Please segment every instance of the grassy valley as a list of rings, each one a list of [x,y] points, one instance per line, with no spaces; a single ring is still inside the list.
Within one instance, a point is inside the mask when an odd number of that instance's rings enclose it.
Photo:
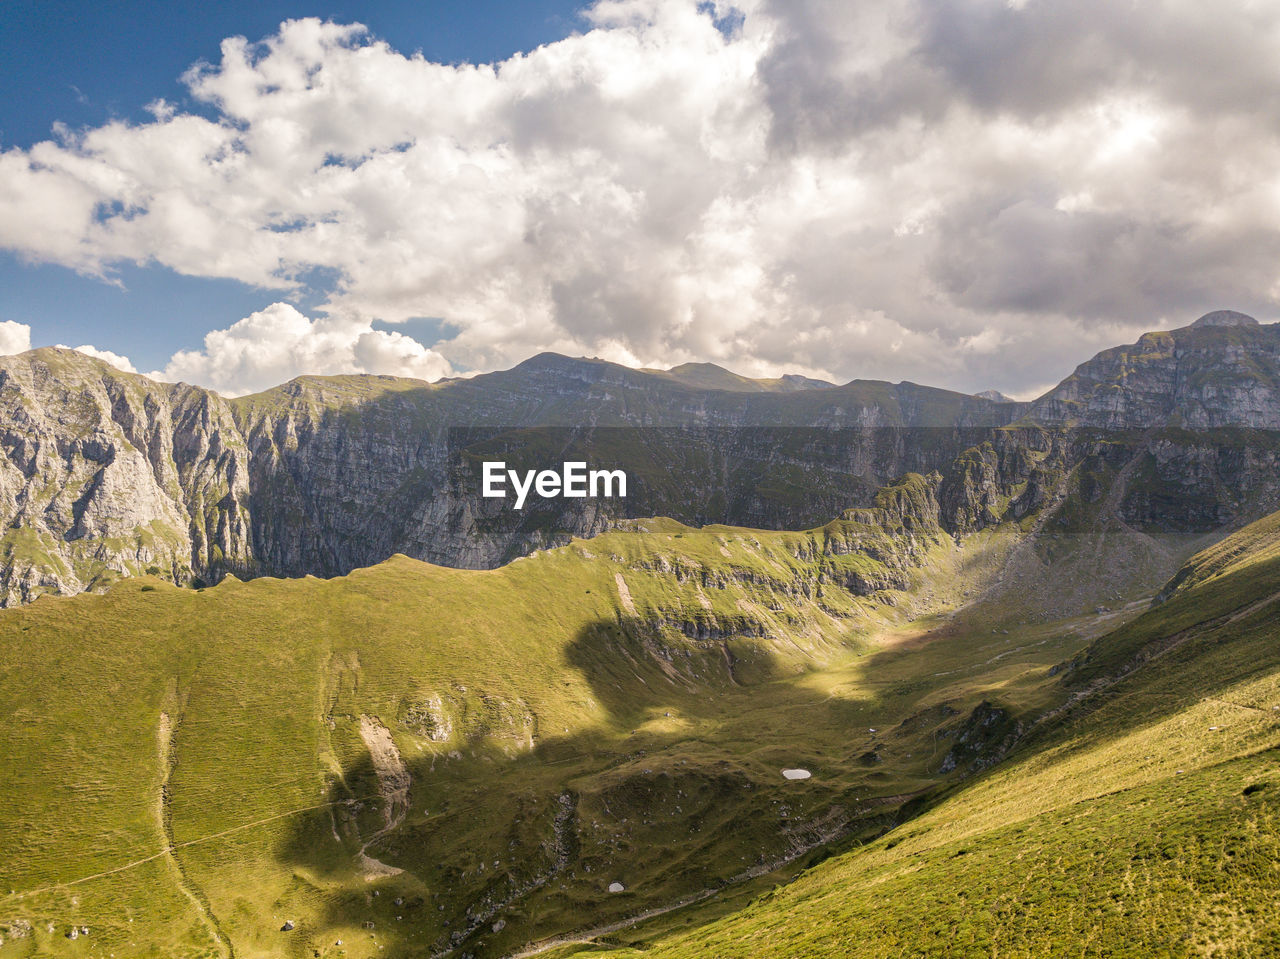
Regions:
[[[488,571],[445,570],[403,557],[329,581],[261,579],[191,591],[148,577],[123,581],[103,595],[43,599],[0,616],[0,697],[10,718],[0,843],[8,852],[0,872],[0,955],[499,955],[592,926],[633,925],[636,916],[657,912],[656,925],[708,922],[838,850],[874,840],[940,787],[997,761],[1027,717],[1047,710],[1064,695],[1047,669],[1083,651],[1094,634],[1138,612],[1138,607],[1049,623],[1012,619],[981,598],[1018,541],[1005,529],[973,535],[962,545],[931,530],[899,531],[849,518],[804,534],[646,522]],[[796,767],[812,774],[794,782],[781,774]]]
[[[790,885],[768,892],[743,910],[693,934],[662,929],[643,955],[1080,956],[1269,956],[1280,950],[1276,904],[1280,881],[1280,661],[1274,622],[1280,595],[1280,518],[1273,516],[1206,550],[1186,566],[1168,600],[1095,641],[1058,673],[1063,704],[1037,717],[1014,756],[996,769],[932,797],[920,815],[867,844],[818,866]]]
[[[1275,893],[1271,782],[1280,717],[1271,601],[1280,591],[1280,518],[1271,517],[1228,536],[1195,525],[1164,532],[1124,505],[1144,492],[1143,452],[1100,441],[1070,461],[1001,437],[965,452],[946,479],[909,473],[836,521],[798,533],[638,519],[488,571],[441,568],[402,555],[334,579],[262,577],[193,590],[151,575],[122,579],[100,594],[48,597],[0,613],[0,704],[6,716],[6,787],[0,798],[0,956],[489,956],[651,951],[661,955],[1045,955],[1070,943],[1087,955],[1250,955],[1275,932],[1263,906]]]

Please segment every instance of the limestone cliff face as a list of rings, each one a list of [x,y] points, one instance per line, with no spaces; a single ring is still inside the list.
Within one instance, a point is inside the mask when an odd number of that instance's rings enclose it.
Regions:
[[[375,377],[307,377],[236,403],[238,421],[251,451],[254,554],[263,567],[286,575],[341,573],[399,552],[445,565],[483,569],[578,536],[591,536],[627,519],[663,514],[691,524],[724,523],[771,528],[802,528],[823,523],[852,505],[869,504],[880,487],[906,472],[935,470],[1017,413],[1017,407],[915,385],[871,382],[780,388],[706,389],[668,377],[595,361],[545,354],[506,372],[435,385]],[[506,501],[479,497],[481,461],[500,460],[523,471],[575,460],[627,472],[630,484],[626,500],[532,500],[519,512]]]
[[[247,452],[224,399],[188,386],[169,386],[124,373],[70,350],[41,350],[0,359],[0,510],[5,525],[0,544],[0,603],[26,602],[43,592],[73,593],[151,569],[180,581],[251,567],[247,499]]]
[[[960,536],[1061,505],[1069,487],[1083,516],[1096,501],[1134,530],[1203,532],[1238,524],[1277,499],[1280,422],[1280,328],[1258,326],[1235,314],[1212,314],[1196,325],[1102,353],[1033,405],[975,397],[908,384],[750,381],[704,365],[673,375],[545,354],[508,371],[435,384],[380,376],[304,377],[261,394],[232,401],[193,386],[156,383],[71,351],[46,349],[0,359],[0,605],[27,602],[43,592],[72,593],[149,571],[182,583],[215,582],[225,575],[337,575],[400,553],[446,565],[482,569],[644,516],[665,515],[690,524],[724,523],[765,528],[810,529],[849,509],[871,510],[902,539],[904,557],[920,529]],[[628,472],[627,499],[534,500],[517,513],[510,502],[480,497],[480,463],[496,458],[522,471],[577,460]]]
[[[1260,325],[1253,318],[1230,311],[1217,311],[1180,330],[1144,334],[1135,344],[1107,350],[1082,365],[1060,385],[1032,404],[1028,415],[1037,423],[1115,429],[1142,429],[1165,426],[1205,429],[1232,427],[1280,430],[1280,325]]]
[[[43,592],[68,593],[105,586],[115,577],[149,572],[183,583],[217,582],[223,575],[334,575],[402,553],[448,565],[481,568],[608,528],[629,517],[667,514],[692,523],[723,522],[780,527],[812,526],[872,497],[882,484],[910,469],[930,469],[972,443],[971,433],[1008,420],[1008,411],[982,400],[930,388],[879,383],[747,385],[740,391],[710,389],[597,361],[542,355],[508,372],[434,385],[389,377],[304,377],[260,395],[232,401],[197,387],[156,383],[70,350],[46,349],[0,359],[0,504],[6,520],[0,555],[0,604],[27,602]],[[626,500],[536,501],[517,513],[509,502],[479,497],[479,462],[499,457],[523,468],[541,468],[573,458],[627,471],[633,481]]]

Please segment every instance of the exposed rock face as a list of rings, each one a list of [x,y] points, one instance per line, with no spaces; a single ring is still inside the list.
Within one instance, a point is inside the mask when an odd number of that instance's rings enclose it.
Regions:
[[[1192,327],[1216,326],[1221,327],[1244,326],[1255,326],[1259,324],[1255,318],[1233,310],[1219,310],[1205,314],[1192,323]]]
[[[623,519],[663,514],[693,524],[720,522],[774,528],[802,528],[824,522],[854,504],[870,504],[879,488],[904,472],[933,470],[1018,413],[1017,409],[927,387],[870,382],[805,390],[705,389],[611,364],[544,354],[503,373],[434,385],[378,377],[303,378],[236,404],[237,417],[250,449],[254,555],[263,568],[284,575],[332,575],[379,561],[396,552],[451,566],[487,568],[531,551],[600,532]],[[518,513],[508,501],[480,498],[480,463],[499,459],[513,468],[544,468],[570,459],[627,471],[631,483],[626,500],[532,500]]]
[[[1077,368],[1063,383],[1030,405],[1029,418],[1041,424],[1127,429],[1173,426],[1197,429],[1236,427],[1280,430],[1280,325],[1260,325],[1251,318],[1228,310],[1205,315],[1192,326],[1173,331],[1144,334],[1136,344],[1106,350]]]
[[[979,398],[1002,403],[1013,403],[1018,401],[997,390],[991,389],[973,394]]]
[[[1012,717],[1008,711],[983,700],[963,722],[946,731],[945,735],[954,737],[954,743],[945,756],[939,770],[943,775],[960,767],[971,773],[994,765],[1008,753],[1025,731],[1023,723]]]
[[[389,377],[304,377],[256,396],[231,401],[193,386],[155,383],[71,351],[46,349],[0,359],[0,605],[26,602],[43,592],[72,593],[149,571],[183,583],[214,582],[226,575],[335,575],[403,553],[445,565],[483,568],[639,517],[664,514],[688,523],[807,529],[853,508],[899,537],[894,569],[911,556],[914,537],[966,534],[1062,503],[1067,482],[1083,514],[1101,504],[1135,531],[1207,531],[1245,520],[1276,500],[1280,418],[1280,327],[1258,325],[1240,314],[1221,313],[1098,355],[1043,398],[1028,404],[903,384],[858,380],[840,387],[794,378],[756,382],[704,364],[653,373],[544,353],[507,372],[432,384]],[[522,510],[480,495],[479,463],[500,458],[516,469],[545,468],[573,458],[629,473],[627,499],[533,500]],[[850,577],[847,587],[862,593],[893,586]]]
[[[930,469],[967,447],[977,433],[1008,421],[1011,411],[968,396],[913,385],[861,382],[846,385],[747,382],[741,389],[707,389],[601,362],[543,355],[505,373],[434,385],[388,377],[305,377],[257,396],[231,401],[197,387],[156,383],[72,351],[47,349],[0,359],[0,502],[6,530],[0,541],[0,604],[26,602],[43,592],[72,593],[149,571],[181,583],[215,582],[225,574],[334,575],[402,553],[448,565],[487,568],[536,549],[600,531],[626,517],[666,514],[688,521],[799,527],[823,522],[853,504],[870,501],[881,484],[910,469]],[[517,514],[508,503],[479,497],[479,459],[504,458],[538,469],[574,457],[629,471],[636,478],[626,500],[539,501]],[[930,441],[917,443],[908,434],[924,430]]]
[[[170,386],[121,372],[73,351],[42,350],[0,360],[0,505],[5,530],[0,538],[0,604],[25,602],[44,592],[71,593],[151,569],[180,581],[252,568],[247,502],[247,452],[225,399],[188,386]]]

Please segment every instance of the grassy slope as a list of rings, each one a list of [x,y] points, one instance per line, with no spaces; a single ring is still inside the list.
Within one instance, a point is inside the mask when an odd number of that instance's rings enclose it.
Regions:
[[[850,547],[888,549],[884,531],[851,521],[800,534],[648,522],[484,573],[436,568],[401,557],[337,580],[234,580],[197,593],[146,579],[122,582],[105,595],[52,599],[0,613],[0,706],[6,714],[6,786],[0,800],[0,931],[15,919],[32,923],[36,935],[5,945],[5,955],[342,955],[416,955],[447,947],[461,930],[464,948],[491,955],[589,923],[613,921],[702,892],[755,870],[773,876],[733,886],[741,897],[812,862],[825,835],[872,837],[905,798],[944,780],[940,738],[984,698],[1032,711],[1052,702],[1043,667],[1081,649],[1082,636],[1031,626],[1026,633],[967,635],[959,622],[911,626],[911,593],[897,593],[894,607],[859,599],[836,584],[852,571],[871,577],[891,572]],[[993,534],[972,537],[965,549],[918,536],[926,569],[911,573],[914,589],[951,608],[990,574],[1006,544]],[[388,728],[414,781],[405,822],[380,838],[386,807],[360,733],[361,717],[374,717]],[[368,855],[405,872],[369,881],[356,856],[366,843]],[[812,780],[788,784],[778,772],[791,764],[813,769]],[[71,942],[62,935],[71,923],[91,926],[91,937]],[[562,796],[573,810],[556,839]],[[616,878],[629,887],[621,896],[603,891]],[[162,714],[173,734],[166,756]]]
[[[1268,956],[1280,951],[1280,710],[1280,660],[1273,599],[1280,593],[1280,517],[1269,517],[1193,558],[1174,597],[1093,644],[1064,676],[1064,691],[1075,693],[1069,708],[1052,712],[1016,757],[864,848],[825,863],[732,916],[688,936],[664,929],[646,956],[1183,956]]]

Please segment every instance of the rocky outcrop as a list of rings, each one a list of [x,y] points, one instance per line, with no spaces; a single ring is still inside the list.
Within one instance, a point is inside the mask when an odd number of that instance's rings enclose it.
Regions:
[[[1232,427],[1280,430],[1280,325],[1261,325],[1246,315],[1227,310],[1204,315],[1190,326],[1177,330],[1144,334],[1135,344],[1107,350],[1080,366],[1064,382],[1030,405],[1029,418],[1039,424],[1117,429],[1143,429],[1168,426],[1196,429]]]
[[[943,731],[942,735],[953,738],[953,744],[944,757],[939,769],[940,773],[947,774],[958,768],[970,773],[995,765],[1007,754],[1023,735],[1025,731],[1024,723],[1010,714],[1007,710],[985,700],[977,705],[963,722]]]
[[[227,574],[336,575],[399,553],[453,566],[488,568],[528,552],[599,532],[629,517],[665,514],[693,523],[726,522],[768,527],[810,527],[872,497],[883,483],[913,467],[929,467],[972,442],[964,433],[1005,423],[1010,412],[971,397],[905,384],[858,382],[842,387],[786,381],[736,390],[710,389],[601,362],[542,355],[508,372],[433,385],[388,377],[304,377],[264,394],[234,401],[186,384],[159,384],[69,350],[45,349],[0,359],[0,507],[4,512],[0,604],[25,602],[44,592],[69,593],[101,587],[117,577],[149,573],[187,584],[212,583]],[[508,503],[479,497],[479,463],[488,457],[544,468],[551,460],[580,459],[626,470],[634,481],[626,500],[538,501],[517,513]],[[918,443],[906,434],[922,430],[939,435]]]
[[[247,511],[247,453],[226,401],[204,390],[155,383],[67,350],[42,350],[0,360],[0,509],[5,527],[0,539],[0,604],[25,602],[44,592],[72,593],[110,582],[114,577],[152,572],[182,583],[234,571],[252,572]]]
[[[1218,310],[1203,315],[1191,324],[1192,328],[1209,326],[1218,327],[1230,327],[1253,326],[1259,325],[1256,319],[1246,314],[1231,310]]]
[[[718,522],[769,528],[805,528],[822,523],[854,504],[871,504],[879,488],[909,470],[934,470],[1017,413],[1004,405],[910,384],[863,382],[806,389],[704,389],[664,376],[597,361],[542,354],[507,372],[433,385],[373,377],[305,378],[236,403],[237,417],[251,451],[255,557],[264,567],[285,575],[341,573],[400,552],[444,565],[483,568],[610,528],[625,519],[663,514],[696,525]],[[514,468],[541,468],[574,459],[627,471],[630,483],[626,500],[532,501],[517,513],[509,502],[480,498],[480,462],[500,459]]]
[[[978,392],[974,395],[979,398],[1001,403],[1014,403],[1018,401],[997,390],[991,389]]]

